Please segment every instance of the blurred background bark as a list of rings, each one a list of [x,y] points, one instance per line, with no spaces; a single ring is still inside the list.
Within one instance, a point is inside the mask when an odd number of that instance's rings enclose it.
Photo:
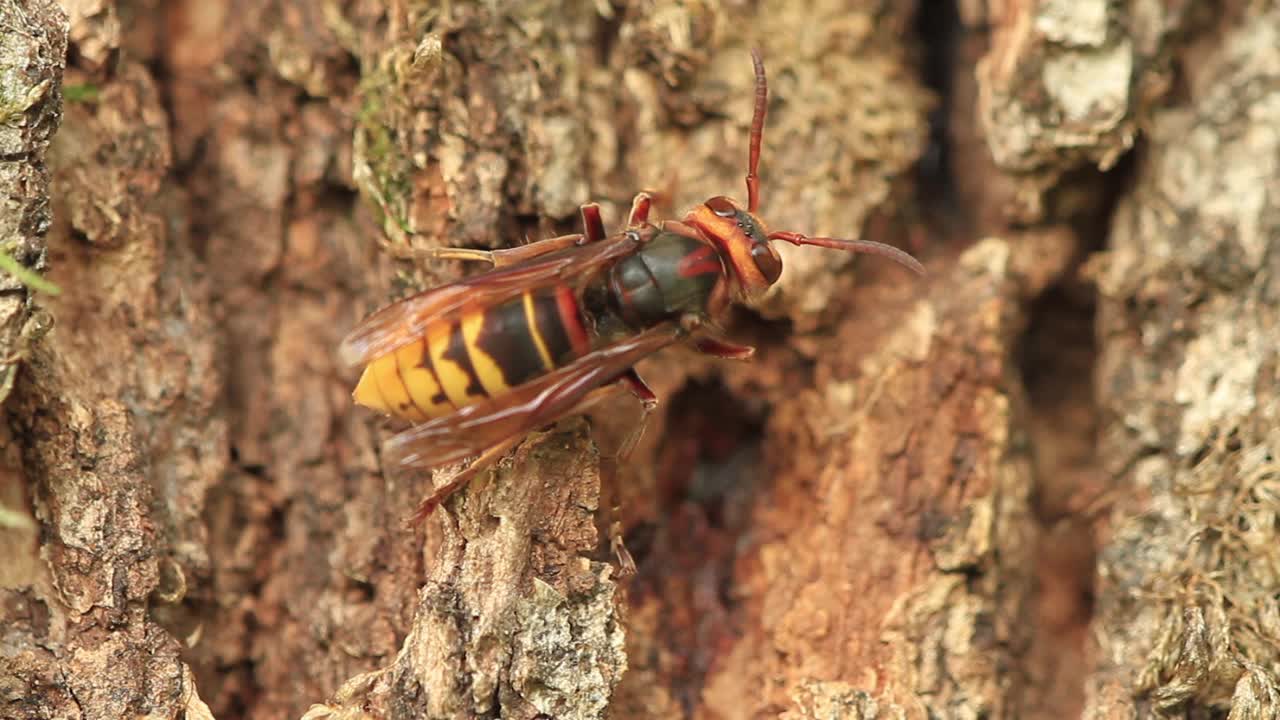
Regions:
[[[1280,9],[1263,1],[540,0],[533,2],[370,0],[0,0],[0,253],[25,268],[0,277],[0,718],[219,717],[798,718],[1280,717],[1280,361],[1280,213]],[[786,270],[776,293],[728,322],[734,338],[761,347],[751,363],[713,362],[673,349],[640,366],[664,404],[631,463],[614,469],[608,458],[638,412],[626,401],[535,435],[415,533],[401,523],[432,479],[382,473],[377,448],[395,428],[350,405],[355,371],[336,363],[336,343],[365,314],[395,298],[475,269],[412,259],[415,249],[449,245],[493,248],[575,229],[577,205],[595,199],[614,228],[638,189],[656,193],[663,218],[715,194],[743,195],[753,46],[763,50],[772,94],[762,162],[763,216],[775,228],[885,240],[918,254],[931,271],[922,282],[881,261],[783,247]],[[600,531],[616,501],[639,574],[619,579]]]

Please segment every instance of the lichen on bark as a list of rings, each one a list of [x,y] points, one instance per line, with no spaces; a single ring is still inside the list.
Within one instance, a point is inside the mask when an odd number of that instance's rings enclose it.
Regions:
[[[0,195],[6,199],[0,217],[0,254],[23,267],[41,271],[46,263],[45,237],[51,221],[48,191],[49,175],[46,159],[49,144],[61,121],[62,107],[61,83],[66,51],[67,19],[55,2],[26,3],[10,1],[0,4],[0,126]],[[36,298],[20,278],[8,272],[0,272],[0,404],[10,395],[20,361],[47,325],[47,318],[36,313]]]
[[[1138,711],[1140,701],[1161,714],[1206,707],[1234,718],[1274,716],[1280,709],[1280,658],[1276,523],[1280,513],[1279,418],[1276,291],[1278,220],[1272,208],[1280,191],[1280,101],[1280,12],[1257,9],[1233,22],[1188,76],[1188,102],[1155,113],[1150,132],[1151,149],[1137,166],[1134,192],[1119,205],[1112,227],[1113,245],[1098,271],[1101,294],[1099,392],[1107,417],[1101,456],[1124,492],[1112,510],[1106,548],[1101,557],[1095,671],[1088,684],[1090,718]]]

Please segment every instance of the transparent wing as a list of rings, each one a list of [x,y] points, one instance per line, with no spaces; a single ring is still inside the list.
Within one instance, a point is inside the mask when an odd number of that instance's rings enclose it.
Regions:
[[[638,233],[621,233],[597,242],[554,252],[533,260],[498,269],[422,292],[394,303],[376,312],[360,323],[340,344],[339,353],[342,361],[354,367],[365,364],[419,338],[432,323],[451,318],[465,307],[488,306],[518,296],[524,291],[590,276],[615,261],[632,253],[645,242],[646,236]]]

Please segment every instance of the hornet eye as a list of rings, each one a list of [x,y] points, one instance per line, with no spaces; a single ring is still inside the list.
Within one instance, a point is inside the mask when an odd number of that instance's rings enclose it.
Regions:
[[[706,201],[705,204],[714,213],[718,216],[727,218],[734,217],[737,213],[737,209],[729,199],[723,196],[717,196]]]
[[[770,245],[758,243],[752,247],[751,255],[757,267],[769,284],[775,283],[781,275],[782,269],[781,259]]]

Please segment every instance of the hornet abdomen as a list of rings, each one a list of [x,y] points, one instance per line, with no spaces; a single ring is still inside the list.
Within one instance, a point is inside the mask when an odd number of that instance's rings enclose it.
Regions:
[[[579,305],[570,286],[560,285],[533,290],[501,304],[464,311],[456,321],[443,321],[429,326],[421,337],[369,363],[353,394],[355,402],[415,423],[439,417],[476,402],[502,396],[519,385],[581,357],[591,349]]]

